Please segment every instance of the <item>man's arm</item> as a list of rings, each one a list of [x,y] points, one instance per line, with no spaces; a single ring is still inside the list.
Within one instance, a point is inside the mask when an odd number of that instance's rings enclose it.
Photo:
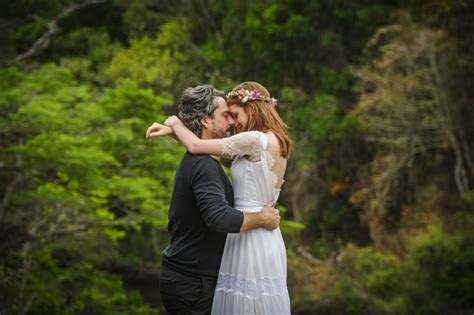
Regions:
[[[274,229],[278,226],[280,218],[277,210],[273,209],[273,205],[267,205],[261,212],[255,213],[242,212],[230,207],[225,197],[224,184],[221,179],[220,167],[217,162],[208,158],[203,158],[194,165],[191,177],[191,181],[195,198],[202,217],[210,229],[218,232],[235,233],[261,227],[268,229]]]
[[[276,229],[279,225],[280,219],[279,211],[274,208],[274,202],[266,205],[261,212],[251,213],[253,212],[244,212],[244,219],[239,232],[242,232],[261,227],[270,230]]]

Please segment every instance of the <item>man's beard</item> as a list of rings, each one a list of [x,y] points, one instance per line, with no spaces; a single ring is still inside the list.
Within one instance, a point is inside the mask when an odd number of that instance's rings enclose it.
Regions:
[[[212,123],[213,125],[213,131],[211,132],[211,136],[213,139],[217,139],[222,138],[229,137],[236,134],[240,132],[240,131],[237,126],[233,125],[230,126],[226,129],[217,128],[213,121]]]
[[[213,131],[211,133],[211,137],[214,139],[218,139],[227,137],[227,130],[229,129],[226,130],[222,128],[217,128],[213,121],[212,123],[213,125]]]

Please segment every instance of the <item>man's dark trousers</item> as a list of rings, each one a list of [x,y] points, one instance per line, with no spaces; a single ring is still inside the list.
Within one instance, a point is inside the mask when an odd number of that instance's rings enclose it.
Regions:
[[[188,276],[173,270],[163,264],[160,282],[160,293],[164,307],[165,307],[167,314],[173,315],[190,314],[210,314],[216,285],[216,281],[204,278]]]

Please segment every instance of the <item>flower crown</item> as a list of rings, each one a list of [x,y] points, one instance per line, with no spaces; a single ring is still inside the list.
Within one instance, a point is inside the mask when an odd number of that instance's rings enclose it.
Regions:
[[[230,99],[238,99],[241,103],[245,103],[248,101],[252,101],[256,100],[267,101],[271,103],[273,107],[277,104],[278,100],[274,98],[265,96],[263,95],[258,91],[254,89],[252,90],[240,89],[236,91],[232,91],[227,94],[227,98]]]

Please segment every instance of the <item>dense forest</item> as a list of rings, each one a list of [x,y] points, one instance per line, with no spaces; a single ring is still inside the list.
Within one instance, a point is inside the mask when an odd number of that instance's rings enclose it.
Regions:
[[[474,310],[474,34],[474,2],[466,0],[390,0],[386,1],[300,0],[247,1],[243,0],[21,0],[0,2],[0,278],[0,314],[32,314],[136,315],[163,314],[158,285],[162,250],[168,245],[167,214],[175,171],[184,150],[173,138],[147,142],[144,137],[147,126],[174,113],[183,89],[207,83],[226,91],[239,82],[250,80],[262,83],[279,101],[277,109],[287,124],[294,144],[279,204],[288,258],[288,280],[293,314],[472,314]]]

